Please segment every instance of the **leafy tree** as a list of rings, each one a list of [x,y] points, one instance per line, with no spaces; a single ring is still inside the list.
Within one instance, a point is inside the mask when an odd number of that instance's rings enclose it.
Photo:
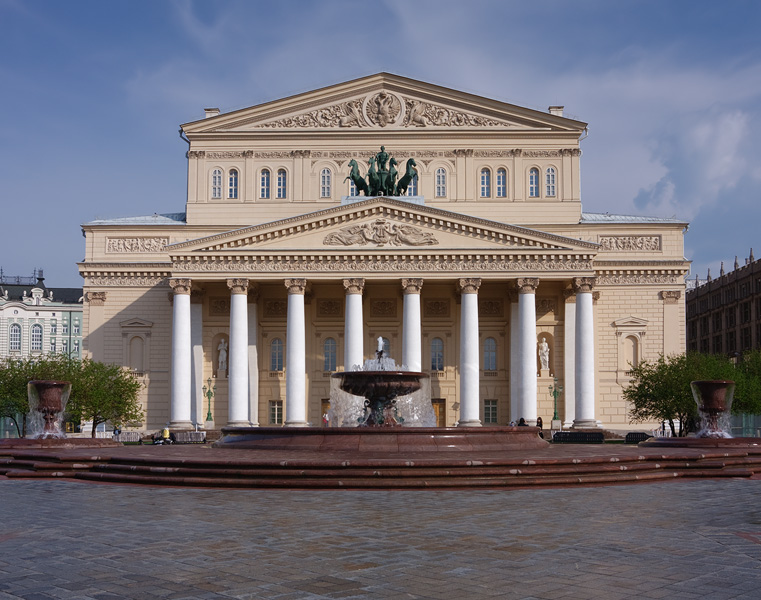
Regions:
[[[678,434],[683,436],[697,429],[698,410],[691,391],[690,382],[695,380],[718,379],[728,379],[737,381],[738,391],[742,394],[746,387],[745,382],[726,355],[716,355],[696,353],[688,353],[659,358],[656,362],[652,363],[644,361],[632,369],[632,382],[623,392],[624,398],[631,403],[629,415],[632,422],[656,421],[667,421],[673,436],[677,435],[674,421],[680,421],[682,426]]]
[[[746,352],[737,363],[736,372],[737,387],[735,393],[735,399],[733,403],[733,412],[752,414],[761,414],[761,350],[757,349]]]

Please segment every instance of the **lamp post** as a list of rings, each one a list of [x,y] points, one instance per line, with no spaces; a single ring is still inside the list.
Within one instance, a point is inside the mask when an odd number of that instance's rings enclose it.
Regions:
[[[207,384],[208,382],[208,388],[205,384],[202,389],[204,397],[208,398],[208,410],[206,418],[206,421],[213,421],[211,410],[211,401],[215,394],[216,390],[216,385],[212,386],[211,378],[209,378]]]
[[[558,386],[557,377],[553,378],[554,384],[549,386],[549,390],[554,399],[554,408],[553,421],[559,420],[557,408],[557,401],[558,397],[563,391],[563,385]]]

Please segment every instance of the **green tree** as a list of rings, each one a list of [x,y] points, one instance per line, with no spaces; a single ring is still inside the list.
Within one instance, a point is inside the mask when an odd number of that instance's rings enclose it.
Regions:
[[[660,421],[667,421],[673,436],[677,435],[675,421],[681,422],[682,426],[678,433],[683,436],[697,429],[698,410],[691,391],[690,382],[695,380],[718,379],[726,379],[738,381],[738,391],[743,392],[746,384],[739,373],[730,359],[724,355],[716,355],[696,353],[689,353],[662,357],[652,363],[644,361],[632,369],[632,379],[629,385],[623,392],[623,396],[630,404],[629,414],[631,422]]]
[[[142,421],[143,413],[139,400],[139,394],[142,384],[137,380],[124,368],[118,365],[99,362],[86,358],[79,362],[79,368],[72,382],[72,392],[67,410],[72,420],[81,421],[91,420],[93,424],[92,437],[96,435],[96,429],[99,424],[107,422],[117,423]]]

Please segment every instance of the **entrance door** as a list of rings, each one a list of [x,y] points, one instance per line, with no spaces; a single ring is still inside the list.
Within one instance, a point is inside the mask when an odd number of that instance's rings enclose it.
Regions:
[[[436,418],[436,427],[446,427],[445,403],[445,399],[441,398],[432,398],[431,400],[434,411]]]

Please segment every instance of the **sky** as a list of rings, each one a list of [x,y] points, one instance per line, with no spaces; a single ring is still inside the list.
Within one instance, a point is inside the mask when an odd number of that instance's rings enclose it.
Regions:
[[[178,135],[179,124],[201,119],[206,106],[227,112],[384,71],[543,111],[552,105],[564,105],[566,115],[589,123],[589,136],[582,141],[582,199],[583,211],[679,218],[691,223],[685,237],[685,255],[693,261],[692,276],[718,275],[720,262],[730,271],[737,255],[742,266],[752,247],[760,259],[761,150],[752,140],[761,140],[761,3],[756,0],[574,0],[378,0],[371,2],[345,0],[0,0],[0,197],[3,225],[0,229],[0,266],[6,276],[28,276],[42,267],[49,287],[81,287],[76,263],[83,259],[85,245],[80,225],[93,219],[184,212],[186,185],[186,144]]]

